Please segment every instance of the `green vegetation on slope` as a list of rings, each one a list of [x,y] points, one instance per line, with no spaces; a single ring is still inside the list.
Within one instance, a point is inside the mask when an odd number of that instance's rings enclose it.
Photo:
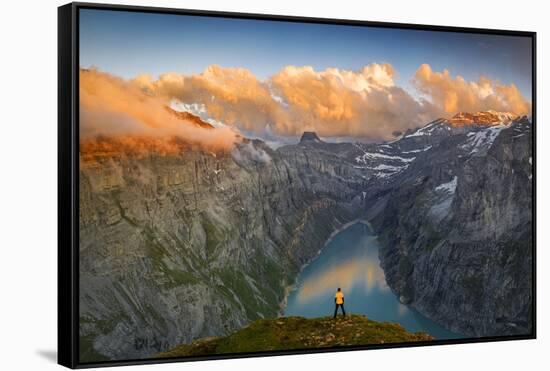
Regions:
[[[309,319],[301,317],[287,317],[257,320],[246,327],[226,337],[213,337],[200,339],[188,344],[182,344],[169,351],[157,355],[157,357],[175,357],[196,356],[217,354],[285,350],[318,348],[340,346],[369,345],[376,344],[427,341],[434,340],[431,336],[425,333],[409,333],[399,324],[373,321],[364,316],[356,315],[350,315],[335,319],[328,317]]]

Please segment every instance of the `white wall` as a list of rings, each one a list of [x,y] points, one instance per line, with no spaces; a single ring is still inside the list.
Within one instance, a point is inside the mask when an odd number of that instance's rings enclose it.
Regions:
[[[4,370],[46,370],[55,368],[56,332],[56,36],[56,8],[61,1],[11,1],[2,3],[0,26],[0,92],[2,99],[0,106],[0,260],[0,368]],[[544,0],[498,1],[466,0],[450,2],[440,1],[364,1],[342,0],[324,1],[282,0],[270,1],[232,0],[120,1],[129,4],[249,12],[445,25],[528,30],[538,31],[538,144],[538,288],[538,341],[508,342],[294,356],[149,366],[149,369],[166,370],[257,370],[331,370],[337,368],[348,370],[380,370],[402,368],[441,371],[487,369],[511,370],[526,369],[548,360],[543,351],[550,349],[548,318],[548,294],[542,290],[549,287],[549,262],[547,253],[549,218],[543,215],[549,203],[549,175],[544,166],[550,159],[550,149],[544,145],[550,138],[550,126],[546,122],[548,97],[545,93],[549,85],[547,69],[549,61],[549,22]]]

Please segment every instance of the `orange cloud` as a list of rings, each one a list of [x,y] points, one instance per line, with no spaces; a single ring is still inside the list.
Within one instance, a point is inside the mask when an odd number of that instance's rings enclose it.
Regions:
[[[356,71],[333,68],[318,71],[310,66],[288,66],[264,81],[260,80],[249,70],[242,68],[225,68],[215,65],[208,66],[203,73],[194,75],[167,73],[155,79],[148,75],[142,75],[127,81],[96,71],[83,71],[81,75],[82,126],[84,135],[135,133],[156,136],[175,135],[205,145],[227,148],[235,141],[235,131],[250,135],[300,136],[304,131],[316,131],[321,137],[351,137],[367,140],[386,140],[392,138],[392,133],[416,127],[436,118],[452,116],[460,111],[473,112],[490,110],[511,112],[518,115],[530,113],[531,105],[521,94],[514,84],[504,85],[484,77],[475,82],[452,76],[449,71],[435,72],[426,64],[420,66],[413,79],[413,84],[424,97],[417,100],[404,89],[396,85],[394,68],[389,64],[372,63]],[[207,131],[198,129],[192,125],[183,125],[181,120],[169,115],[163,107],[177,100],[186,106],[200,107],[207,119],[222,123],[233,129],[225,128]]]
[[[416,72],[413,81],[417,89],[425,95],[444,116],[452,115],[458,112],[474,112],[492,110],[513,113],[517,115],[522,115],[530,113],[531,105],[522,95],[518,88],[513,84],[505,85],[485,77],[480,77],[478,81],[467,81],[461,76],[452,77],[449,71],[445,69],[441,72],[436,72],[427,64],[422,64]]]
[[[120,137],[142,137],[155,138],[150,143],[160,143],[167,140],[174,144],[174,137],[188,144],[201,146],[210,150],[229,150],[237,138],[235,132],[229,128],[207,129],[198,126],[193,122],[179,118],[167,111],[166,107],[169,102],[165,98],[148,95],[133,82],[128,82],[112,75],[94,70],[80,70],[80,118],[81,138],[85,140],[99,136]],[[125,144],[134,142],[125,140]]]
[[[270,82],[274,89],[288,104],[288,110],[290,126],[275,125],[279,132],[285,135],[298,135],[307,130],[312,130],[325,137],[351,136],[372,139],[389,139],[393,131],[401,131],[419,124],[422,120],[423,107],[417,102],[403,89],[394,85],[394,70],[390,64],[371,64],[358,71],[351,71],[332,68],[319,72],[308,66],[304,67],[288,66],[272,77]]]
[[[358,71],[352,71],[330,68],[319,72],[308,66],[301,67],[287,66],[266,81],[260,81],[248,70],[240,68],[224,68],[212,65],[199,75],[185,76],[174,74],[161,75],[157,81],[148,76],[139,76],[132,82],[154,96],[176,98],[184,102],[203,104],[211,118],[248,132],[261,133],[267,130],[279,135],[288,136],[301,135],[304,130],[313,130],[326,137],[345,136],[363,137],[369,139],[389,139],[393,131],[414,127],[423,122],[423,107],[404,90],[394,85],[394,68],[388,64],[371,64]]]
[[[161,75],[158,80],[154,80],[149,76],[138,76],[133,82],[146,91],[156,96],[168,98],[176,98],[184,102],[204,104],[210,117],[216,120],[245,131],[262,132],[267,124],[284,121],[284,113],[278,103],[274,101],[266,85],[257,79],[249,70],[241,68],[225,68],[215,65],[211,65],[201,74],[189,76],[185,76],[173,73]]]

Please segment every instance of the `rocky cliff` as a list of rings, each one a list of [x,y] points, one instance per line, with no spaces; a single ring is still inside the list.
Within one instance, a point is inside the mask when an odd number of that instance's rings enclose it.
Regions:
[[[301,267],[315,255],[333,230],[355,218],[360,209],[359,190],[364,179],[352,165],[336,157],[297,146],[276,153],[260,141],[243,140],[231,153],[208,153],[201,151],[186,151],[177,155],[88,153],[81,156],[80,197],[80,325],[82,360],[142,358],[200,337],[226,334],[259,318],[276,316],[285,298],[285,288],[292,283]]]
[[[524,118],[506,126],[484,128],[444,138],[405,171],[397,176],[373,201],[384,202],[384,209],[372,216],[372,224],[380,234],[381,245],[380,258],[389,285],[403,302],[412,306],[428,317],[456,332],[472,336],[490,336],[530,333],[532,307],[532,193],[531,124]]]

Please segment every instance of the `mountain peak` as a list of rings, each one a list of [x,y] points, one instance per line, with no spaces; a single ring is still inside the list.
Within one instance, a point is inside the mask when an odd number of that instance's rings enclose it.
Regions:
[[[178,119],[186,121],[198,127],[209,129],[213,129],[214,127],[210,124],[204,121],[198,116],[186,111],[178,111],[168,106],[163,107]]]
[[[316,132],[310,131],[305,131],[302,136],[300,140],[300,143],[311,142],[315,142],[320,143],[324,142],[317,136]]]
[[[507,124],[517,118],[517,115],[507,112],[498,112],[491,110],[487,111],[482,111],[474,113],[462,112],[458,113],[448,120],[449,124],[455,126],[459,126],[475,124],[491,126],[501,124]]]

